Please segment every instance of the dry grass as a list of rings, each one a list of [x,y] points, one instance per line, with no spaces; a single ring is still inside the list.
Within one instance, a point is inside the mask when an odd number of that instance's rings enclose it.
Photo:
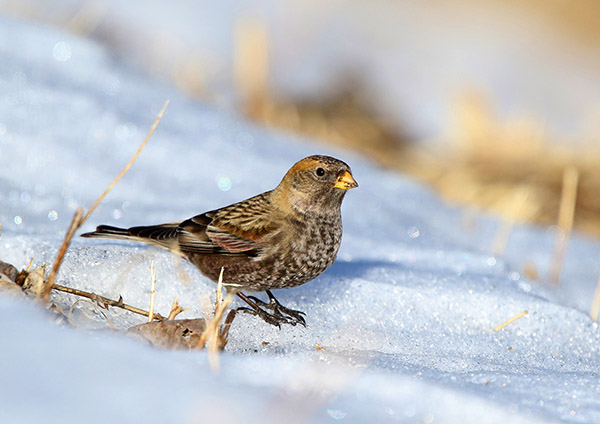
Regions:
[[[51,289],[58,291],[89,299],[97,305],[104,309],[108,309],[109,307],[113,307],[125,310],[146,317],[150,317],[150,312],[125,303],[121,296],[117,301],[98,294],[64,286],[56,284],[55,283]],[[165,317],[158,313],[154,313],[151,319],[158,320],[165,320]]]
[[[563,175],[566,169],[576,169],[578,176],[578,186],[566,200],[573,216],[573,228],[600,237],[600,166],[600,150],[588,143],[581,147],[570,147],[561,140],[552,140],[532,122],[502,122],[494,117],[482,101],[474,101],[471,96],[456,107],[462,111],[455,121],[456,133],[445,135],[446,140],[435,149],[407,143],[405,137],[395,135],[385,123],[368,113],[355,98],[348,96],[319,105],[291,105],[276,101],[267,96],[260,102],[254,98],[247,112],[250,117],[266,125],[285,129],[333,143],[351,147],[364,153],[387,167],[402,171],[427,182],[451,202],[497,213],[509,220],[544,225],[557,225],[563,186]]]
[[[458,114],[455,120],[455,133],[447,136],[447,147],[441,152],[430,152],[429,159],[417,167],[405,167],[408,171],[429,182],[450,200],[463,204],[474,205],[520,221],[549,225],[557,225],[566,169],[577,170],[578,179],[571,177],[567,182],[578,180],[577,191],[569,190],[565,206],[572,209],[572,213],[565,209],[563,220],[569,220],[569,215],[573,214],[575,229],[600,236],[600,199],[596,194],[600,188],[600,169],[595,165],[600,158],[600,151],[589,143],[580,143],[578,148],[562,140],[551,139],[538,125],[530,121],[502,121],[495,117],[481,97],[470,95],[457,105]],[[527,193],[527,202],[521,206],[523,192]]]
[[[167,109],[170,101],[167,99],[161,109],[142,143],[140,145],[135,153],[130,160],[116,177],[111,182],[104,191],[98,198],[79,223],[78,228],[81,227],[105,197],[128,171],[146,146]]]
[[[83,214],[83,208],[78,208],[74,215],[70,226],[60,247],[57,257],[54,262],[52,268],[43,288],[39,295],[46,303],[48,300],[61,264],[67,251],[75,232],[83,222],[81,218]]]
[[[506,321],[501,324],[497,326],[493,329],[493,332],[497,332],[514,322],[528,314],[530,312],[527,310],[525,310],[520,313],[512,317]]]
[[[169,100],[167,100],[158,114],[154,122],[140,146],[127,164],[102,193],[83,217],[83,209],[79,208],[76,212],[62,244],[49,276],[45,281],[43,289],[40,293],[47,303],[51,290],[56,290],[76,295],[84,298],[91,299],[91,303],[107,309],[111,306],[119,308],[148,317],[148,322],[155,320],[165,320],[166,318],[159,314],[154,312],[156,280],[156,276],[154,270],[154,262],[152,261],[150,266],[151,280],[151,294],[149,312],[144,310],[124,303],[122,296],[117,301],[92,293],[81,290],[54,284],[56,276],[76,230],[81,227],[105,197],[126,173],[137,159],[149,141],[163,116],[169,104]],[[172,320],[175,316],[184,311],[175,299],[168,318]],[[106,318],[112,327],[110,320],[102,313]],[[71,307],[71,312],[73,307],[79,300]]]
[[[175,298],[168,316],[167,320],[173,320],[177,317],[176,316],[185,311],[189,310],[189,308],[183,308],[178,302],[178,298]]]
[[[155,299],[156,289],[156,275],[154,269],[154,261],[152,260],[150,265],[151,279],[151,290],[150,303],[148,317],[148,322],[152,322],[153,321],[154,313]]]
[[[92,303],[107,310],[109,306],[121,308],[129,311],[148,316],[150,320],[155,319],[165,319],[161,315],[148,312],[124,303],[122,297],[117,301],[92,293],[59,285],[54,283],[61,265],[75,233],[85,222],[90,215],[135,161],[149,140],[165,112],[169,102],[167,101],[159,113],[146,137],[135,154],[118,176],[113,180],[102,194],[83,217],[83,208],[78,208],[74,215],[71,223],[62,243],[49,275],[45,279],[45,267],[38,267],[29,273],[29,268],[20,272],[15,282],[22,287],[24,291],[34,293],[36,298],[40,298],[46,305],[57,308],[49,302],[49,297],[52,290],[57,290],[90,299]],[[152,268],[153,282],[155,282],[154,274]],[[70,317],[62,313],[71,322]],[[153,298],[150,306],[153,308]],[[110,320],[103,314],[111,325]],[[73,307],[78,301],[71,307],[71,312]]]
[[[429,183],[451,202],[472,206],[497,213],[509,220],[546,225],[556,225],[563,184],[563,174],[566,169],[576,169],[579,177],[576,200],[572,200],[573,214],[573,228],[600,237],[600,166],[600,151],[589,138],[578,140],[555,140],[545,133],[540,123],[524,119],[502,121],[496,117],[483,96],[474,92],[466,93],[456,104],[451,122],[452,132],[444,135],[435,149],[424,147],[423,143],[412,143],[371,112],[356,95],[350,94],[312,104],[291,103],[276,98],[269,93],[267,81],[268,38],[257,22],[247,23],[241,22],[237,30],[236,85],[245,103],[244,110],[248,117],[267,126],[281,128],[327,142],[354,148],[390,168],[405,172]],[[360,84],[349,80],[347,93],[360,93]],[[503,250],[504,240],[498,240],[497,250]],[[247,58],[261,58],[255,62]]]
[[[45,267],[39,267],[29,273],[29,269],[18,272],[11,265],[0,262],[4,268],[14,279],[15,287],[20,286],[24,292],[33,293],[36,298],[41,298],[46,306],[55,309],[72,324],[71,316],[76,304],[83,302],[88,302],[101,313],[114,330],[114,325],[103,310],[108,310],[110,306],[119,308],[148,317],[148,322],[131,328],[127,332],[155,346],[173,349],[181,348],[194,349],[208,347],[210,364],[214,371],[218,368],[218,352],[224,348],[228,341],[229,329],[236,315],[236,310],[231,310],[221,326],[221,321],[232,300],[231,294],[223,299],[222,292],[222,269],[217,290],[217,298],[212,320],[198,319],[174,320],[176,316],[185,310],[178,303],[177,298],[173,302],[168,319],[155,312],[156,278],[153,260],[150,265],[151,283],[151,291],[149,311],[125,304],[121,296],[116,301],[97,294],[60,285],[54,283],[59,269],[75,233],[84,223],[94,210],[135,161],[149,140],[168,106],[168,100],[162,108],[149,132],[135,154],[118,176],[117,176],[84,216],[82,207],[77,210],[70,225],[48,278],[45,278]],[[67,315],[48,300],[52,289],[81,297],[73,303]]]
[[[197,346],[201,349],[207,346],[209,354],[209,362],[213,371],[218,371],[219,367],[219,358],[218,354],[228,342],[228,336],[229,328],[236,314],[236,310],[231,310],[225,321],[224,325],[220,326],[225,312],[229,307],[233,299],[232,295],[228,294],[223,298],[223,276],[224,268],[221,268],[216,290],[216,297],[213,316],[207,323],[206,328],[202,334]]]
[[[102,309],[104,309],[97,303],[91,301],[84,298],[81,298],[72,303],[67,318],[74,327],[76,325],[72,319],[72,315],[76,305],[83,302],[88,303],[99,312],[108,323],[112,329],[115,329],[115,326],[109,318]]]
[[[84,224],[104,198],[112,189],[116,184],[125,174],[136,160],[150,139],[163,116],[170,101],[167,100],[160,111],[146,137],[132,158],[98,198],[86,214],[82,218],[83,212],[83,208],[78,208],[73,218],[70,226],[66,234],[58,254],[53,264],[51,271],[40,295],[44,301],[48,301],[54,282],[66,253],[73,237],[76,231]]]

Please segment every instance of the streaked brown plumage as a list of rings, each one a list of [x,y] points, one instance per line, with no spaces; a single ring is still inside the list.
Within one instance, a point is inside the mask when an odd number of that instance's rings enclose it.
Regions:
[[[95,231],[81,236],[123,239],[143,242],[167,249],[186,258],[212,280],[217,281],[221,268],[224,267],[223,283],[229,292],[235,293],[251,306],[250,312],[258,315],[273,325],[304,323],[301,313],[282,307],[269,290],[297,286],[312,280],[327,269],[335,260],[342,236],[341,204],[347,190],[357,186],[348,165],[332,157],[314,155],[301,160],[290,169],[276,188],[243,201],[215,210],[207,212],[181,222],[124,229],[108,226],[99,226]],[[242,290],[267,292],[270,302],[266,304],[254,297],[243,295]],[[259,306],[274,311],[269,313]]]

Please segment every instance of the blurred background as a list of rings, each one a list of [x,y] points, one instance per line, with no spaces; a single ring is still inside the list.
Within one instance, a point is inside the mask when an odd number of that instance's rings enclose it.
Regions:
[[[224,0],[217,2],[185,0],[52,0],[0,0],[0,13],[53,26],[95,40],[119,59],[173,84],[193,98],[231,110],[259,124],[356,150],[386,167],[404,172],[428,183],[451,202],[498,213],[507,219],[553,226],[558,222],[562,198],[562,216],[574,215],[575,229],[600,237],[600,3],[596,0],[487,0],[442,0],[425,2],[417,0],[288,0],[284,1]],[[56,61],[69,61],[71,46],[57,38],[53,53]],[[111,89],[119,91],[119,81],[111,81]]]

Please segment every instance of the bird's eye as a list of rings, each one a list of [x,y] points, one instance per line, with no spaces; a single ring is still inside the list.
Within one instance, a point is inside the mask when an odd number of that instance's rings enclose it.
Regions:
[[[315,171],[316,175],[320,177],[324,176],[325,175],[325,171],[322,167],[318,167]]]

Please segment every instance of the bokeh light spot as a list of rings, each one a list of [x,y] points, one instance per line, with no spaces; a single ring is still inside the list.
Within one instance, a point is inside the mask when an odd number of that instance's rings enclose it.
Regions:
[[[231,179],[225,176],[222,176],[217,179],[217,184],[220,190],[223,191],[227,191],[231,189],[232,184]]]
[[[54,45],[53,51],[53,56],[57,61],[62,62],[68,61],[72,57],[71,47],[68,43],[64,42],[59,42]]]
[[[337,420],[343,419],[348,414],[344,412],[339,410],[333,409],[328,409],[327,412],[328,415],[333,418]]]

